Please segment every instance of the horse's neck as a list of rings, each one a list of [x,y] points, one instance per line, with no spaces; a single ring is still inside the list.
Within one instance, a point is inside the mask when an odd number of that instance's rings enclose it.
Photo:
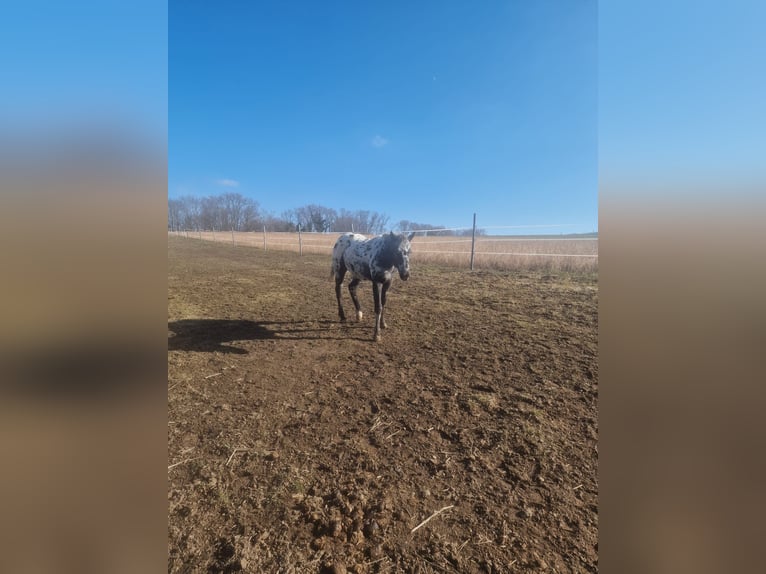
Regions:
[[[385,269],[389,269],[394,266],[394,255],[393,251],[386,246],[378,252],[375,263],[380,267]]]

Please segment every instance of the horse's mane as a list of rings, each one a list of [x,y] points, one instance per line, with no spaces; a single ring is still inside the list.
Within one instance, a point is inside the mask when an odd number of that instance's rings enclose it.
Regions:
[[[388,268],[394,266],[395,256],[401,243],[405,238],[401,235],[396,235],[393,231],[382,236],[384,247],[380,252],[378,261],[383,267]]]

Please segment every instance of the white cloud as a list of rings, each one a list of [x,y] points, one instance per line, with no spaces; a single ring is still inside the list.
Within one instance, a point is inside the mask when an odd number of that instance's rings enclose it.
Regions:
[[[380,148],[386,146],[389,142],[389,140],[379,135],[375,135],[370,142],[372,146],[376,148]]]
[[[231,179],[221,179],[216,181],[216,183],[223,186],[228,187],[238,187],[239,185],[239,181]]]

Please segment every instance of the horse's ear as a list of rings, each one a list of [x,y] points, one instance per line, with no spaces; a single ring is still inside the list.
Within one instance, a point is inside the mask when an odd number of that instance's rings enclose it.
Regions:
[[[415,232],[411,232],[407,237],[408,241],[411,241],[413,238],[415,234]]]

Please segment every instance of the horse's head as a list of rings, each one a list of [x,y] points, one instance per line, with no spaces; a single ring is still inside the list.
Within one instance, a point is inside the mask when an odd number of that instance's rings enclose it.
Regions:
[[[409,259],[411,246],[410,242],[414,236],[414,232],[408,235],[400,234],[394,234],[392,231],[386,238],[388,247],[391,251],[393,264],[398,270],[400,278],[405,281],[409,278],[410,272]]]

